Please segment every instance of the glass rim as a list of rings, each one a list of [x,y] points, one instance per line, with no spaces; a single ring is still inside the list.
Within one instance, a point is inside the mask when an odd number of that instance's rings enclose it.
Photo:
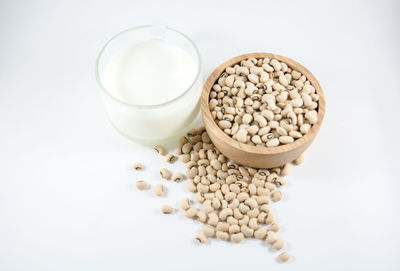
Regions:
[[[178,100],[189,92],[198,80],[201,74],[202,61],[200,52],[195,43],[185,34],[175,29],[165,26],[165,30],[166,29],[179,34],[180,35],[189,42],[194,49],[197,57],[198,58],[197,73],[189,87],[183,92],[179,95],[170,100],[159,104],[143,105],[134,104],[126,102],[112,95],[104,86],[99,73],[99,63],[105,50],[107,49],[108,45],[120,36],[128,32],[147,28],[158,27],[155,25],[140,25],[142,26],[137,26],[129,28],[118,33],[108,40],[102,48],[99,53],[96,59],[95,68],[95,74],[96,80],[102,91],[118,103],[123,104],[127,106],[139,108],[152,108],[164,106],[172,103]]]

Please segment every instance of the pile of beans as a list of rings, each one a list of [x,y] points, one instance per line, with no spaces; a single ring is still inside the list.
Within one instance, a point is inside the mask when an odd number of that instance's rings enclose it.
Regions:
[[[263,59],[249,58],[231,67],[227,67],[218,79],[210,92],[209,101],[209,107],[216,124],[228,135],[237,141],[251,145],[272,147],[291,143],[308,133],[313,124],[317,122],[318,101],[319,97],[315,89],[305,75],[291,68],[287,64],[268,57]]]
[[[195,219],[204,224],[196,239],[203,244],[207,242],[209,238],[213,238],[238,243],[247,238],[253,238],[263,240],[270,245],[276,251],[282,250],[285,246],[285,241],[278,236],[280,227],[271,210],[270,203],[282,200],[282,194],[279,188],[285,185],[286,181],[283,177],[289,173],[290,167],[287,163],[282,167],[267,169],[256,169],[239,165],[225,157],[212,143],[205,129],[202,127],[197,129],[192,129],[186,136],[181,138],[177,147],[175,153],[187,168],[186,176],[190,179],[185,183],[186,189],[194,194],[194,202],[185,196],[178,203],[185,217]],[[160,173],[161,178],[178,182],[184,180],[185,176],[181,173],[171,173],[167,168],[161,168]],[[156,146],[155,150],[160,154],[169,157],[166,162],[175,161],[175,155],[167,153],[163,146]],[[159,183],[153,187],[154,196],[163,197],[165,188]],[[165,214],[170,214],[176,211],[170,204],[163,204],[160,211]],[[290,260],[290,253],[283,252],[277,257],[282,263]],[[149,186],[145,181],[137,181],[137,190],[146,190]],[[133,169],[138,170],[143,169],[143,165],[135,162]],[[303,160],[303,155],[295,160],[293,164],[300,164]]]

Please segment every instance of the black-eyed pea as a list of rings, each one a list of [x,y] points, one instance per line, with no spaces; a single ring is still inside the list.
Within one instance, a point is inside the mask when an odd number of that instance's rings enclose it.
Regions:
[[[189,180],[191,181],[189,181],[186,183],[186,187],[189,192],[195,193],[197,190],[196,186],[193,181]]]
[[[239,233],[241,230],[240,226],[236,224],[233,224],[229,226],[229,228],[228,232],[231,234]]]
[[[213,237],[215,236],[215,232],[214,228],[207,225],[204,225],[202,228],[202,232],[206,237],[211,238],[209,237]]]
[[[254,218],[258,217],[258,216],[260,212],[258,208],[255,208],[247,212],[247,214],[250,218]]]
[[[162,184],[158,184],[156,185],[155,185],[153,189],[154,195],[158,197],[162,197],[164,193],[164,188]]]
[[[283,239],[282,238],[278,238],[272,245],[272,248],[277,251],[282,249],[284,247],[285,243]]]
[[[269,204],[264,204],[260,206],[260,211],[263,212],[268,212],[272,209],[271,208]]]
[[[265,219],[267,215],[267,213],[265,212],[260,212],[257,218],[257,220],[259,224],[263,224],[265,223]]]
[[[273,183],[278,187],[280,187],[286,185],[286,180],[281,177],[280,177]]]
[[[184,175],[181,173],[174,173],[171,178],[171,180],[175,182],[179,182],[183,180],[184,180]]]
[[[257,208],[258,206],[257,202],[254,198],[250,198],[246,200],[245,199],[245,204],[247,205],[252,209]]]
[[[189,142],[185,143],[182,147],[182,153],[187,154],[189,154],[192,149],[193,146],[192,143]]]
[[[214,193],[209,193],[211,192],[207,193],[204,193],[203,195],[206,200],[208,200],[212,201],[213,200],[215,196]]]
[[[288,144],[294,142],[294,138],[290,136],[280,136],[279,138],[279,142],[283,144]]]
[[[304,162],[304,155],[302,154],[292,162],[294,165],[298,165]]]
[[[163,146],[159,145],[155,145],[157,146],[154,146],[154,150],[159,154],[161,155],[165,155],[166,154],[166,150]]]
[[[209,186],[207,185],[205,185],[201,183],[198,183],[196,187],[198,192],[203,193],[207,193],[209,190]]]
[[[138,181],[136,183],[136,188],[139,190],[144,190],[148,188],[148,186],[147,182],[146,182],[142,180]]]
[[[247,199],[249,198],[249,194],[244,192],[242,192],[238,194],[236,198],[241,202],[243,202]]]
[[[273,138],[271,139],[266,142],[266,146],[269,147],[273,147],[278,146],[280,142],[279,139],[275,138]]]
[[[279,261],[283,263],[288,261],[290,258],[290,254],[288,252],[285,252],[281,253],[278,257]]]
[[[233,208],[233,217],[238,220],[242,219],[244,215],[240,212],[239,208],[235,208],[234,210]]]
[[[236,198],[236,193],[232,192],[228,192],[225,196],[225,198],[224,196],[225,200],[229,202],[235,198]]]
[[[289,174],[290,170],[290,164],[285,164],[282,169],[280,173],[281,176],[287,176]]]
[[[250,195],[255,195],[257,192],[257,188],[252,182],[248,187]]]
[[[278,238],[275,232],[269,231],[268,230],[266,237],[266,242],[271,245],[277,241],[278,239]]]
[[[246,215],[244,215],[242,219],[239,220],[239,224],[240,226],[247,225],[248,225],[249,221],[250,218]]]
[[[257,187],[263,187],[265,185],[265,181],[256,177],[253,177],[252,182],[253,185]]]
[[[282,199],[282,195],[281,191],[278,190],[274,191],[271,195],[272,201],[273,199],[276,203],[276,201],[280,201]]]
[[[219,210],[221,206],[221,203],[219,199],[215,197],[212,201],[212,206],[214,210]]]
[[[187,171],[186,174],[189,177],[187,178],[193,179],[197,174],[198,176],[198,169],[197,167],[193,167]]]
[[[228,184],[232,184],[236,182],[237,180],[237,176],[235,175],[229,175],[225,180],[227,185]]]
[[[179,160],[184,163],[188,163],[190,160],[190,155],[188,154],[183,154],[179,155]]]
[[[190,200],[186,197],[185,197],[181,199],[180,202],[180,208],[184,211],[188,210],[190,207]]]
[[[274,183],[270,182],[266,182],[265,184],[265,188],[266,188],[271,192],[275,190],[276,189],[276,185]]]
[[[211,226],[215,227],[218,223],[219,222],[219,218],[217,214],[213,213],[209,213],[208,215],[208,219],[207,223]]]
[[[202,205],[203,207],[204,212],[207,213],[213,212],[214,210],[212,206],[212,204],[211,200],[205,200]]]
[[[238,220],[232,216],[228,216],[226,220],[228,224],[233,225],[238,225]]]
[[[277,232],[280,230],[280,226],[276,223],[275,223],[271,224],[271,225],[269,229],[270,231]]]
[[[224,222],[218,222],[216,226],[216,229],[217,231],[228,232],[230,225],[228,223]]]
[[[300,127],[300,132],[303,134],[307,134],[309,131],[311,127],[311,125],[307,123],[306,124],[302,124]]]
[[[196,235],[196,239],[199,243],[204,244],[207,242],[208,238],[202,233]]]
[[[229,208],[228,207],[228,202],[225,200],[221,200],[221,209]]]
[[[254,229],[251,228],[246,225],[242,225],[241,228],[241,233],[246,237],[252,237],[254,233]]]
[[[195,207],[193,206],[191,207],[187,210],[184,212],[184,216],[188,218],[193,218],[197,215],[198,209]]]
[[[250,211],[250,207],[247,205],[243,203],[240,203],[238,207],[238,208],[242,214],[247,214],[248,211]]]
[[[263,227],[261,227],[257,229],[254,232],[254,237],[257,239],[264,239],[267,234],[267,229]]]
[[[269,197],[267,196],[258,196],[257,199],[257,203],[260,205],[264,204],[268,204],[269,202]]]
[[[177,159],[178,158],[174,155],[170,153],[165,156],[165,161],[169,163],[172,163],[176,161]]]
[[[254,218],[250,218],[249,223],[248,222],[249,227],[255,230],[258,228],[258,222],[257,218],[253,217]]]
[[[240,203],[239,200],[238,201],[235,197],[228,205],[229,208],[234,209],[238,207]]]
[[[209,190],[213,192],[215,192],[219,190],[221,186],[218,182],[216,182],[214,183],[209,186]]]
[[[267,216],[265,220],[265,224],[269,225],[273,223],[275,219],[274,215],[270,212],[269,213],[268,211]]]
[[[162,213],[166,214],[170,214],[174,212],[174,208],[170,205],[166,204],[164,205],[162,205],[161,208]]]
[[[133,164],[133,169],[136,170],[142,170],[143,169],[143,165],[141,163],[137,162]]]
[[[207,174],[206,167],[202,166],[200,166],[196,169],[198,169],[198,175],[201,176],[206,176]]]
[[[310,124],[314,124],[316,123],[318,119],[317,115],[317,111],[313,110],[306,112],[304,116],[306,120],[307,119],[310,123]]]
[[[198,211],[196,215],[199,221],[203,223],[205,223],[207,220],[207,216],[206,212],[202,211]]]
[[[244,236],[243,233],[240,232],[238,233],[231,234],[231,241],[235,243],[239,243],[244,240]]]
[[[240,193],[240,187],[236,184],[232,183],[234,184],[230,184],[229,187],[230,191],[235,193],[238,194]]]
[[[225,241],[229,239],[229,234],[227,232],[223,231],[218,231],[217,229],[216,236],[217,238],[221,240],[224,240]]]
[[[224,208],[224,209],[220,211],[219,216],[219,217],[221,221],[225,221],[227,217],[233,215],[233,212],[231,208]]]
[[[269,196],[270,192],[267,188],[261,187],[257,187],[257,196]]]

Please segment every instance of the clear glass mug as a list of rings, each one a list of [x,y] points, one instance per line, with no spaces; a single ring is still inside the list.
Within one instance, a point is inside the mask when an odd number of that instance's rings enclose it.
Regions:
[[[115,36],[108,41],[100,52],[96,62],[95,72],[97,81],[102,91],[103,100],[106,114],[113,127],[122,135],[129,139],[140,143],[149,144],[164,142],[172,139],[182,134],[193,127],[199,122],[200,116],[200,110],[199,101],[202,85],[202,65],[199,51],[195,44],[185,35],[178,31],[165,26],[149,25],[131,28],[120,33]],[[134,44],[150,40],[162,40],[179,47],[192,57],[197,67],[197,73],[190,87],[184,91],[181,95],[161,104],[153,105],[136,105],[125,102],[115,97],[104,87],[103,80],[103,72],[105,67],[111,59]]]

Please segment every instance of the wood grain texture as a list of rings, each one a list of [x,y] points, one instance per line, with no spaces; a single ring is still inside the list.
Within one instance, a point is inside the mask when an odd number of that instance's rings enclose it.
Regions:
[[[222,64],[215,69],[208,78],[203,88],[201,96],[201,109],[205,127],[211,140],[218,149],[227,157],[240,164],[257,168],[269,168],[281,166],[292,161],[302,154],[311,144],[319,130],[323,120],[325,112],[325,99],[320,85],[314,75],[307,69],[297,62],[287,57],[269,53],[249,53],[232,58]],[[260,58],[271,57],[285,63],[290,67],[304,74],[317,91],[315,92],[319,95],[318,120],[312,127],[308,133],[301,138],[296,140],[292,143],[275,147],[267,147],[253,146],[236,141],[222,131],[215,122],[210,112],[208,103],[209,99],[209,94],[213,86],[226,67],[239,63],[241,61],[251,57]]]

